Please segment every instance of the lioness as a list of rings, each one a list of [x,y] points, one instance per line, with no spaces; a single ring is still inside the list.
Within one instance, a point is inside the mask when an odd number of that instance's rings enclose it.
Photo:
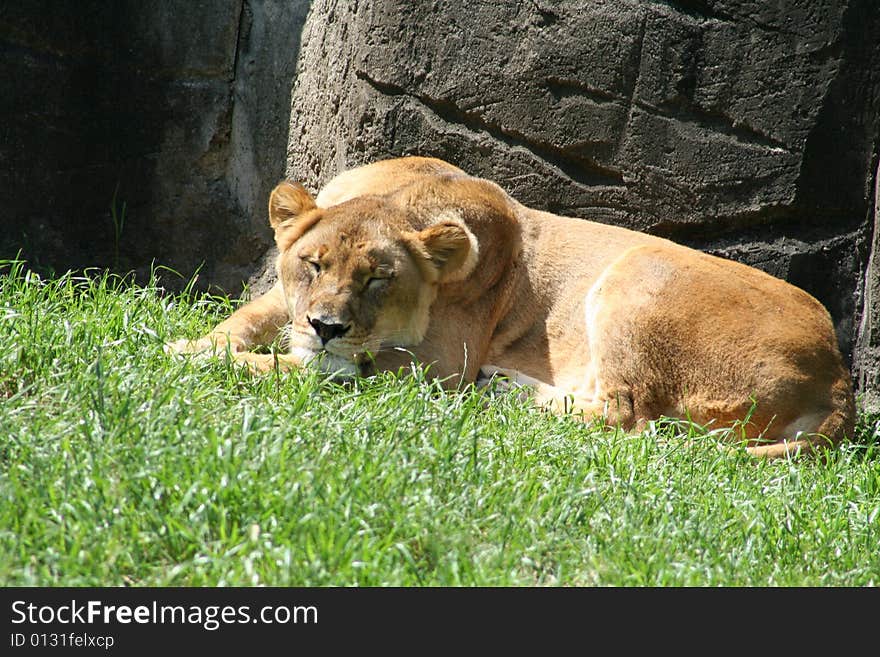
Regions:
[[[760,271],[652,236],[614,226],[558,216],[523,206],[492,182],[470,176],[446,162],[430,158],[408,157],[377,162],[338,175],[313,199],[301,185],[281,181],[269,198],[269,218],[278,248],[278,283],[265,295],[241,307],[204,338],[168,344],[169,351],[192,352],[220,349],[256,370],[299,367],[313,360],[328,370],[352,375],[405,366],[414,357],[450,387],[477,380],[478,375],[505,375],[506,386],[527,386],[541,405],[632,430],[662,415],[714,426],[740,426],[754,455],[774,457],[834,444],[853,433],[855,411],[852,385],[827,311],[810,294]],[[270,344],[286,326],[288,348],[282,355],[251,353],[251,346]]]

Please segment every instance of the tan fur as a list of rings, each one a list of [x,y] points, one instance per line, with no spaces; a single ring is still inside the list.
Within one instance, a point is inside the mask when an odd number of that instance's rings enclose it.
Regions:
[[[346,172],[331,181],[314,201],[302,187],[283,181],[271,195],[269,212],[279,248],[279,283],[266,295],[242,307],[201,340],[173,342],[169,351],[194,352],[228,347],[236,359],[257,370],[298,367],[314,359],[324,368],[350,375],[405,366],[413,356],[449,387],[477,380],[479,373],[507,376],[505,386],[525,386],[542,406],[634,430],[660,415],[686,419],[713,427],[732,427],[731,436],[746,438],[751,454],[778,457],[832,445],[853,433],[855,409],[850,375],[842,359],[828,312],[806,292],[757,270],[642,233],[530,209],[516,202],[491,181],[475,178],[440,160],[414,157],[383,161]],[[271,342],[288,324],[289,352],[275,356],[248,352],[252,346]]]

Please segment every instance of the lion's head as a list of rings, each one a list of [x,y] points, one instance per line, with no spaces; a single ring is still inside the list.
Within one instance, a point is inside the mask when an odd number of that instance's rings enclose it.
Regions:
[[[439,285],[466,278],[476,265],[478,248],[475,236],[454,212],[441,212],[432,217],[416,217],[411,209],[384,196],[362,196],[328,208],[319,208],[303,186],[282,181],[270,195],[269,214],[279,252],[277,268],[287,302],[290,319],[288,338],[291,352],[307,359],[326,352],[331,355],[332,368],[361,364],[383,349],[414,346],[422,342],[429,323],[430,309]]]

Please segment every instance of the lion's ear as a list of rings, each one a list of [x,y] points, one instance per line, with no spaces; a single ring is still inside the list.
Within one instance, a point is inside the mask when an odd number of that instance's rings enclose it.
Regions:
[[[473,270],[478,260],[478,243],[476,238],[463,222],[457,218],[442,220],[416,233],[410,234],[411,239],[415,243],[417,252],[426,259],[437,275],[437,282],[446,283],[465,279]]]
[[[269,200],[269,218],[272,228],[277,230],[282,223],[298,217],[304,213],[316,207],[315,201],[305,188],[300,184],[282,180],[271,192]]]
[[[269,218],[270,224],[275,231],[275,237],[279,250],[283,251],[287,248],[320,219],[320,214],[312,211],[316,209],[315,201],[305,188],[301,184],[282,181],[271,192],[269,200]]]

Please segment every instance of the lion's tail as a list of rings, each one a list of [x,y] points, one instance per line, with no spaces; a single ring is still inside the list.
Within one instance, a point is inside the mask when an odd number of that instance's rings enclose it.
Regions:
[[[772,443],[747,447],[748,452],[755,456],[767,458],[778,458],[815,452],[833,447],[845,439],[853,437],[856,413],[855,402],[851,381],[848,373],[837,379],[832,386],[831,395],[832,410],[822,419],[815,431],[801,433],[794,439],[783,439]]]

